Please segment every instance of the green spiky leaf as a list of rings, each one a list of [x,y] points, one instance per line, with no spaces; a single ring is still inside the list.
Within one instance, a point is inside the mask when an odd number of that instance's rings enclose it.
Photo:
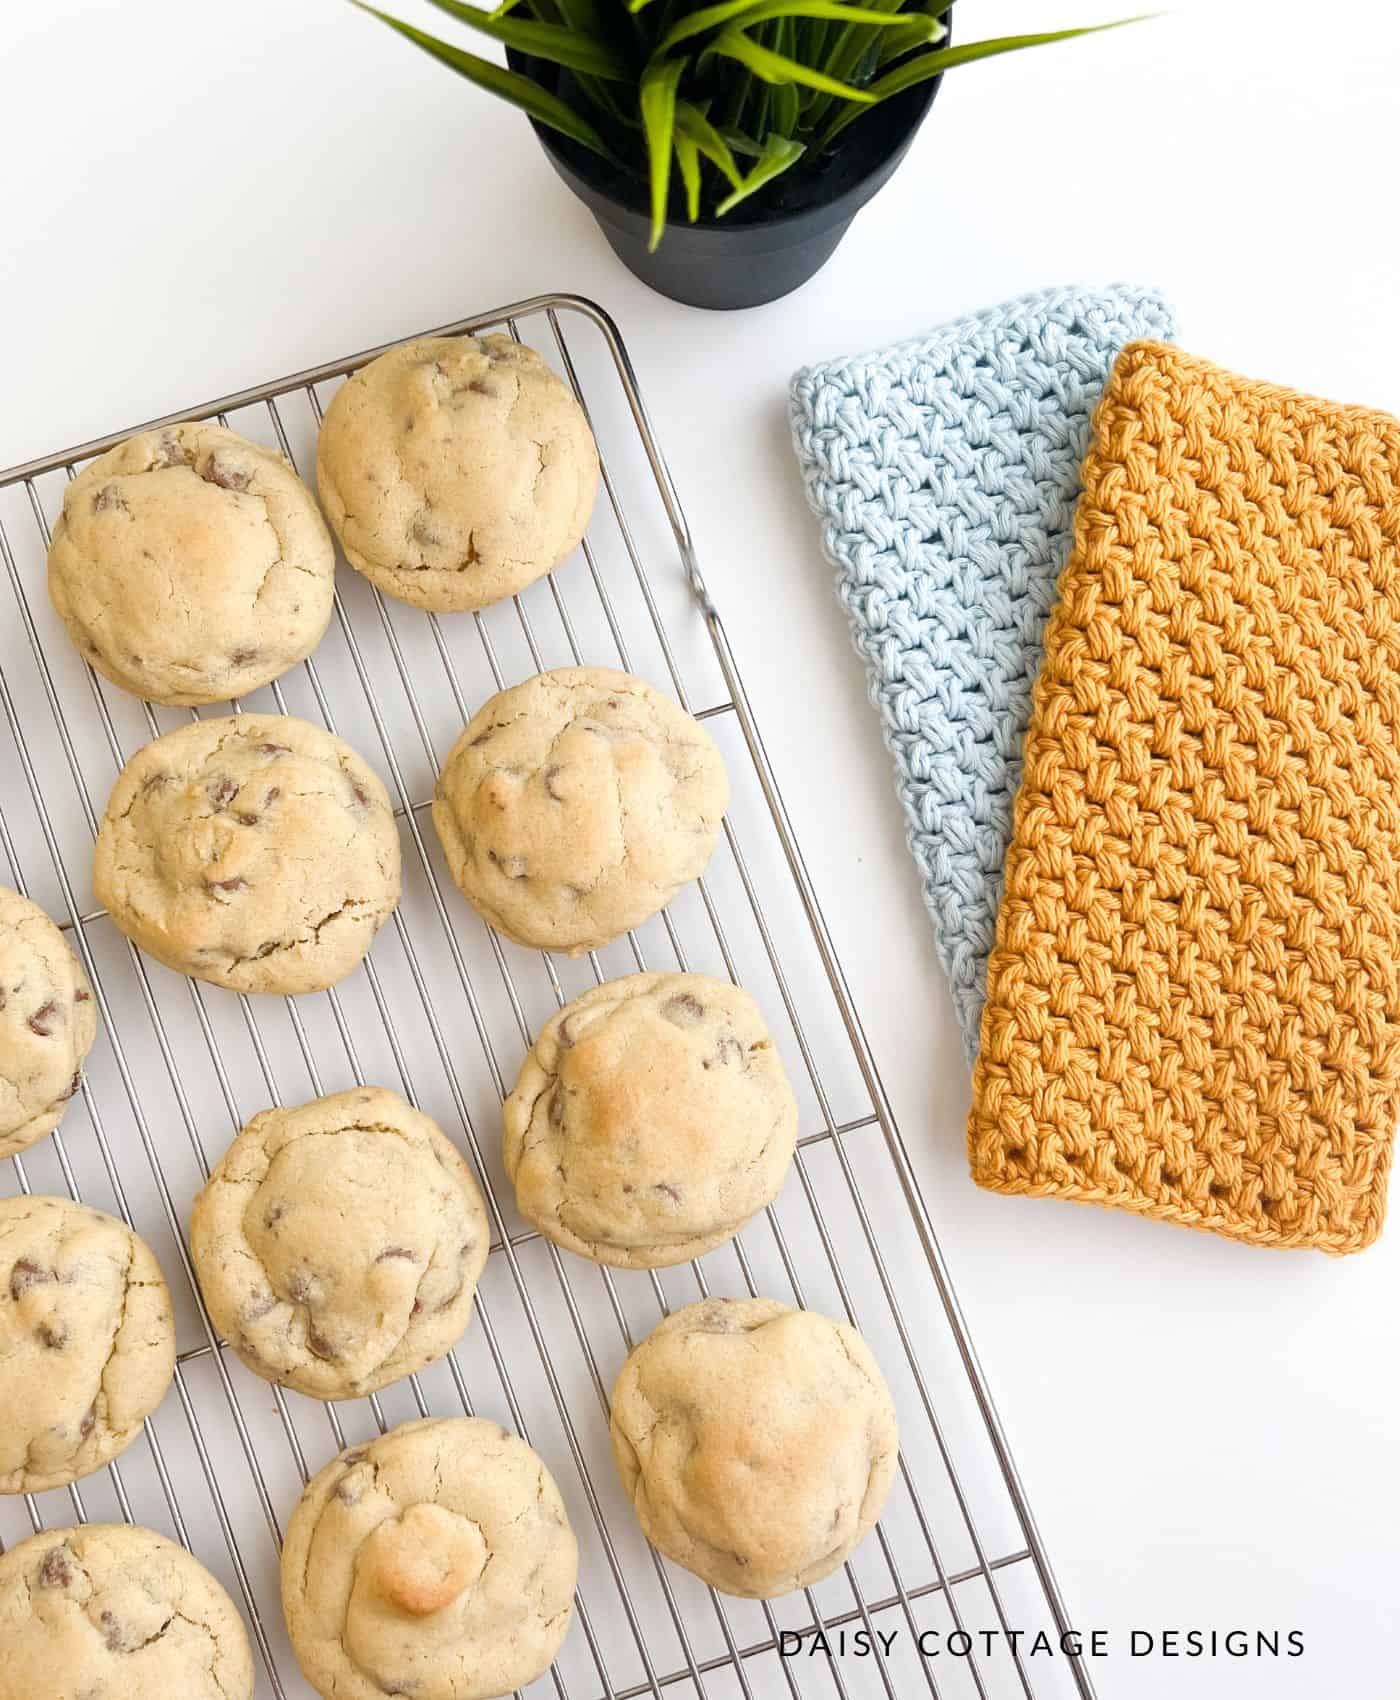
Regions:
[[[740,30],[730,27],[723,31],[706,49],[707,53],[736,60],[764,81],[774,85],[795,83],[804,85],[858,104],[872,104],[877,97],[867,91],[831,78],[824,73],[759,44]]]
[[[615,161],[615,156],[595,126],[558,97],[530,78],[456,48],[358,0],[350,0],[359,9],[376,18],[469,81],[511,103],[541,123],[555,129],[603,157]]]
[[[904,21],[873,7],[847,4],[842,0],[722,0],[683,16],[671,26],[661,40],[657,52],[664,52],[684,41],[729,24],[746,29],[771,21],[799,18],[840,22],[851,26],[866,25],[878,28],[887,28]]]
[[[565,25],[504,16],[453,0],[431,0],[432,4],[455,19],[517,51],[593,76],[618,81],[628,80],[633,73],[626,59],[599,37]]]
[[[743,179],[730,144],[710,121],[707,114],[701,107],[684,100],[678,100],[675,117],[677,129],[693,142],[700,154],[711,162],[735,189]],[[761,151],[757,144],[753,144],[753,153],[756,158]]]
[[[765,140],[759,159],[740,184],[715,207],[716,216],[722,216],[795,164],[805,151],[802,144],[770,132]]]
[[[685,193],[687,218],[692,224],[698,219],[700,210],[701,184],[700,157],[698,146],[692,138],[678,127],[674,133],[673,142],[677,164]]]
[[[1093,26],[999,38],[930,51],[890,70],[869,85],[868,93],[872,100],[878,102],[956,66],[982,59],[1113,29],[1143,19],[1134,18]],[[829,146],[856,114],[856,108],[848,107],[837,113],[819,138],[819,146]]]
[[[660,242],[666,219],[674,138],[677,89],[688,60],[679,58],[649,64],[643,73],[639,90],[639,100],[643,129],[646,137],[651,197],[651,232],[649,246],[653,252]]]

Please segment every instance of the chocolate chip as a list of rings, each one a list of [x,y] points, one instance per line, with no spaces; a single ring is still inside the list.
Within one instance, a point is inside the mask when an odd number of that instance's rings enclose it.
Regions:
[[[158,458],[155,464],[159,467],[185,466],[190,464],[190,455],[173,435],[165,434],[158,444]]]
[[[115,484],[109,483],[102,487],[94,499],[92,506],[94,512],[102,512],[116,510],[126,511],[126,506]]]
[[[474,379],[466,386],[469,392],[493,398],[498,392],[494,387],[479,379]]]
[[[54,1024],[58,1011],[56,1003],[51,1000],[44,1004],[28,1018],[27,1025],[36,1036],[50,1036],[54,1029]]]
[[[691,993],[678,993],[669,998],[662,1004],[660,1012],[664,1018],[680,1028],[687,1028],[693,1026],[702,1020],[705,1013],[704,1007]]]
[[[374,1260],[378,1263],[398,1259],[416,1261],[416,1255],[411,1249],[403,1246],[389,1246],[380,1252]]]
[[[248,471],[237,468],[214,452],[210,457],[200,476],[205,480],[228,490],[241,492],[247,490],[252,477]]]
[[[352,793],[355,803],[362,807],[368,807],[370,799],[364,789],[357,784],[352,784]]]
[[[91,993],[82,988],[78,988],[75,993],[75,1003],[83,1003],[91,1001]],[[0,1001],[0,1008],[4,1004]]]
[[[71,1585],[74,1579],[74,1573],[67,1550],[61,1546],[55,1546],[46,1553],[39,1569],[38,1576],[40,1584],[46,1587],[66,1588]]]
[[[13,1265],[8,1289],[13,1300],[18,1300],[34,1286],[56,1282],[59,1278],[56,1269],[42,1266],[28,1258],[21,1258]]]
[[[142,786],[142,794],[144,795],[154,790],[162,788],[172,782],[170,775],[165,773],[157,773],[147,777]]]
[[[105,1646],[112,1652],[123,1651],[124,1631],[111,1610],[104,1610],[100,1615],[99,1621]]]
[[[557,1089],[551,1094],[548,1112],[549,1125],[558,1131],[562,1131],[565,1123],[565,1109],[562,1092]]]
[[[67,1346],[68,1338],[66,1330],[55,1328],[47,1323],[40,1323],[35,1330],[36,1338],[49,1350],[59,1350]]]
[[[323,1359],[332,1359],[337,1355],[334,1346],[321,1334],[313,1327],[308,1326],[306,1339],[308,1348],[316,1357]]]
[[[496,734],[497,728],[490,728],[471,740],[468,747],[477,747],[485,743]]]
[[[261,817],[254,813],[240,813],[237,817],[238,821],[243,825],[247,827],[255,826],[259,821]]]
[[[76,1095],[80,1087],[82,1076],[81,1070],[76,1070],[73,1075],[69,1086],[65,1095],[65,1099],[70,1099]]]
[[[278,1202],[270,1206],[264,1216],[264,1226],[269,1229],[273,1229],[286,1213],[287,1207],[284,1203]]]
[[[726,1033],[720,1037],[717,1043],[716,1056],[712,1059],[705,1059],[703,1066],[707,1069],[712,1066],[712,1062],[721,1066],[742,1064],[744,1052],[741,1045],[733,1035]]]
[[[679,1189],[670,1183],[657,1183],[652,1190],[664,1194],[677,1204],[681,1202],[682,1195]]]
[[[7,1005],[7,994],[4,988],[0,986],[0,1011],[3,1011]]]
[[[233,667],[237,668],[249,665],[258,658],[260,651],[255,648],[242,648],[232,653],[230,660]]]
[[[211,779],[206,786],[206,793],[212,805],[217,809],[221,809],[237,795],[240,786],[231,777],[224,775]]]
[[[208,890],[220,891],[228,893],[232,893],[246,888],[247,882],[239,876],[220,881],[206,881]]]
[[[91,1433],[96,1421],[96,1407],[94,1403],[85,1414],[80,1425],[79,1432],[81,1437],[85,1438]]]
[[[283,753],[290,753],[290,747],[272,742],[262,742],[255,746],[258,752],[268,756],[273,756]]]

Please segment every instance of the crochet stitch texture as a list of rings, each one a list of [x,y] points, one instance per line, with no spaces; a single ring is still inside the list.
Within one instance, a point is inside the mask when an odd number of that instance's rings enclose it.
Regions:
[[[1099,411],[1059,602],[1047,628],[988,987],[968,1137],[974,1178],[992,1189],[1107,1203],[1261,1244],[1356,1251],[1378,1236],[1400,1092],[1400,422],[1236,377],[1160,343],[1142,343],[1121,354]]]
[[[1121,286],[1098,290],[1068,288],[1039,291],[874,354],[814,366],[796,374],[790,391],[793,436],[811,506],[823,520],[823,538],[895,763],[908,832],[969,1057],[974,1056],[1031,694],[1056,581],[1069,550],[1072,516],[1092,414],[1118,350],[1134,338],[1172,336],[1172,314],[1156,292]]]

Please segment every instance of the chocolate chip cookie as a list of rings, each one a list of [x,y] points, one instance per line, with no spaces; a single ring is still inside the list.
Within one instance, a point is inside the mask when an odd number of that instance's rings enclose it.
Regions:
[[[556,1485],[539,1457],[517,1436],[483,1419],[457,1418],[407,1422],[370,1444],[345,1450],[311,1481],[291,1519],[282,1555],[282,1599],[290,1637],[306,1680],[328,1700],[381,1700],[404,1694],[416,1700],[490,1700],[533,1682],[556,1658],[569,1624],[578,1563],[576,1542]]]
[[[108,804],[95,849],[95,891],[117,926],[143,949],[173,970],[245,993],[305,993],[335,984],[358,964],[399,899],[401,846],[385,787],[345,742],[303,721],[285,716],[247,714],[189,723],[144,747],[125,765]]]
[[[664,907],[682,886],[702,874],[714,849],[728,800],[728,783],[721,755],[708,734],[678,704],[631,675],[601,668],[573,667],[542,673],[491,698],[470,721],[443,766],[432,814],[453,878],[488,924],[518,943],[578,955],[614,940]]]
[[[192,1253],[204,1299],[215,1324],[254,1373],[322,1400],[363,1396],[420,1369],[448,1352],[467,1326],[490,1242],[485,1208],[471,1171],[435,1123],[389,1090],[368,1087],[261,1113],[239,1134],[196,1199],[191,1224]]]
[[[724,1593],[751,1598],[772,1598],[812,1584],[836,1569],[875,1525],[894,1477],[898,1454],[897,1420],[889,1390],[862,1336],[845,1324],[768,1299],[707,1299],[668,1316],[629,1356],[613,1392],[610,1429],[617,1468],[647,1537],[663,1553]]]
[[[0,1700],[253,1700],[254,1675],[251,1651],[242,1621],[223,1588],[186,1549],[148,1529],[131,1525],[89,1525],[41,1531],[0,1556]]]
[[[120,1221],[86,1206],[61,1198],[16,1196],[0,1203],[0,1493],[36,1492],[65,1484],[98,1470],[129,1446],[164,1395],[175,1370],[175,1325],[169,1292],[151,1249]]]
[[[50,598],[78,648],[100,673],[140,697],[167,705],[195,705],[226,701],[270,682],[310,654],[323,636],[333,609],[334,547],[312,496],[282,456],[214,423],[190,422],[139,434],[101,455],[68,484],[47,559]]]
[[[421,608],[445,611],[476,610],[520,590],[559,564],[579,545],[592,510],[598,483],[598,457],[589,425],[571,391],[534,351],[503,335],[424,338],[390,350],[347,379],[328,408],[317,447],[320,497],[349,562],[386,593]]]
[[[96,1008],[86,974],[58,928],[37,906],[10,888],[0,887],[0,1159],[18,1153],[52,1132],[79,1086],[82,1067],[96,1036]]]
[[[639,1268],[663,1267],[700,1256],[729,1239],[779,1192],[794,1153],[798,1111],[782,1065],[755,1002],[740,988],[698,973],[641,973],[598,985],[562,1010],[543,1027],[504,1106],[504,1163],[523,1216],[555,1243],[600,1263]]]

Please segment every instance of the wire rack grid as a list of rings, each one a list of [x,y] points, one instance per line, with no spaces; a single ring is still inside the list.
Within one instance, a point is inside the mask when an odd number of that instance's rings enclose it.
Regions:
[[[0,631],[0,878],[32,896],[67,927],[93,982],[102,1027],[77,1100],[54,1137],[11,1161],[2,1190],[67,1194],[119,1214],[155,1247],[175,1292],[179,1348],[173,1395],[120,1460],[70,1488],[0,1503],[2,1541],[79,1520],[138,1520],[188,1545],[229,1588],[252,1631],[260,1700],[311,1700],[285,1639],[276,1590],[280,1535],[302,1485],[335,1451],[413,1416],[478,1412],[511,1425],[541,1452],[559,1480],[581,1543],[577,1622],[554,1669],[528,1691],[560,1700],[928,1695],[949,1700],[1093,1700],[1086,1665],[1057,1648],[1070,1625],[755,721],[629,358],[613,320],[585,299],[549,294],[427,333],[505,330],[549,358],[588,411],[603,461],[600,506],[578,557],[506,604],[444,621],[387,601],[356,574],[341,573],[330,635],[310,661],[242,706],[302,714],[347,737],[388,775],[404,842],[404,900],[362,967],[338,988],[309,998],[246,998],[177,977],[142,956],[93,904],[90,851],[108,789],[133,750],[189,715],[140,704],[100,680],[71,650],[42,593],[43,558],[66,478],[131,430],[0,472],[0,557],[13,606]],[[449,1358],[363,1402],[322,1405],[254,1379],[218,1339],[200,1302],[183,1232],[190,1200],[225,1144],[256,1110],[369,1081],[394,1086],[464,1143],[487,1198],[493,1240],[472,1329]],[[729,1246],[688,1267],[651,1273],[602,1269],[562,1254],[518,1218],[499,1164],[499,1105],[538,1023],[590,983],[650,966],[708,969],[744,983],[765,1009],[796,1086],[804,1122],[793,1174],[781,1197]],[[709,1293],[773,1295],[847,1318],[868,1337],[896,1393],[902,1440],[899,1477],[881,1525],[841,1572],[801,1594],[767,1604],[724,1598],[663,1561],[643,1541],[610,1466],[608,1389],[626,1353],[667,1311]],[[667,685],[721,743],[735,798],[708,875],[644,928],[575,964],[503,943],[460,902],[424,822],[439,761],[484,696],[543,667],[581,662],[620,666]],[[338,380],[383,350],[378,348],[151,422],[214,417],[310,469],[322,411]],[[1058,1651],[1036,1657],[1037,1631]]]

